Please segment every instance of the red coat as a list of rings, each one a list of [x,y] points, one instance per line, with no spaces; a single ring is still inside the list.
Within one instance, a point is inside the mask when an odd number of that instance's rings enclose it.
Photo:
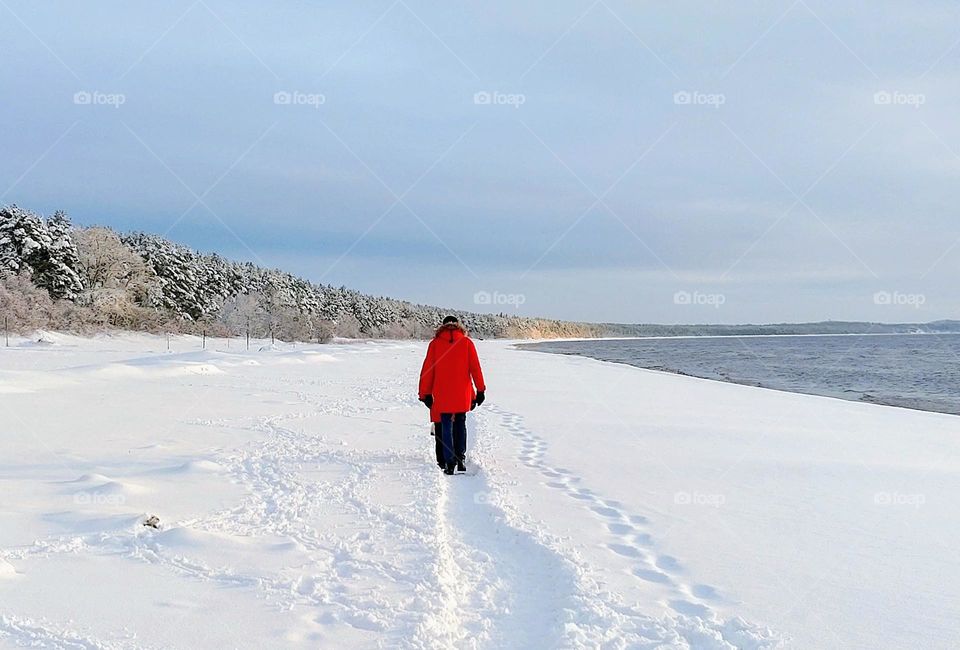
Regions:
[[[485,385],[475,345],[458,324],[450,324],[440,328],[430,343],[420,374],[419,395],[421,400],[427,395],[433,395],[433,405],[431,409],[431,421],[439,422],[441,413],[460,413],[469,411],[475,396],[474,385],[477,391],[485,391]]]

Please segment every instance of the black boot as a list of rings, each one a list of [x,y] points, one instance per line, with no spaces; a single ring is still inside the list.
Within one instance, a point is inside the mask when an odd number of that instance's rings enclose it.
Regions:
[[[446,465],[444,469],[444,473],[447,475],[453,475],[454,473],[454,464],[451,463]]]
[[[462,472],[466,472],[465,462],[464,458],[461,457],[458,461],[457,466],[457,471]]]

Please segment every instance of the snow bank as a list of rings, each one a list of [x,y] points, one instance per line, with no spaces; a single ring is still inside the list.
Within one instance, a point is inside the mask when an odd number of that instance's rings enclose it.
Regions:
[[[85,339],[63,336],[54,346],[0,349],[0,382],[7,419],[0,519],[0,644],[105,647],[630,647],[697,648],[956,647],[960,597],[960,566],[948,542],[958,537],[960,418],[717,383],[571,357],[516,351],[504,342],[479,342],[489,386],[487,403],[469,417],[471,475],[444,477],[434,467],[426,411],[415,399],[416,376],[425,346],[411,342],[375,342],[258,350],[199,349],[191,337],[164,339],[139,334]],[[160,517],[160,531],[142,525],[148,514]]]
[[[0,580],[6,580],[14,578],[16,575],[16,571],[13,565],[6,561],[0,558]]]

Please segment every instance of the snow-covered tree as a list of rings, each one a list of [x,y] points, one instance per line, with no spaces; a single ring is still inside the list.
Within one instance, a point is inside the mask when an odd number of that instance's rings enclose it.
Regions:
[[[14,273],[27,272],[35,284],[47,290],[52,298],[74,300],[83,289],[80,271],[79,255],[71,237],[72,227],[64,212],[56,212],[49,221],[44,221],[40,216],[12,205],[0,209],[0,269]]]
[[[53,297],[74,300],[83,290],[83,284],[80,274],[81,268],[78,250],[72,238],[73,228],[64,211],[56,211],[46,224],[49,238],[48,258],[49,262],[37,284],[48,289]]]
[[[46,290],[55,303],[44,318],[61,323],[99,323],[115,327],[142,329],[172,328],[188,331],[203,329],[242,333],[249,322],[254,336],[274,335],[285,340],[324,340],[335,334],[346,337],[429,337],[448,310],[362,293],[348,288],[317,284],[276,269],[267,269],[248,262],[233,262],[213,253],[205,255],[155,235],[136,233],[120,236],[106,228],[74,229],[61,211],[48,220],[14,206],[0,207],[0,277],[17,278],[6,290],[8,303],[25,304],[12,298],[26,277],[36,286]],[[501,315],[455,312],[474,335],[485,337],[507,336],[594,335],[610,331],[600,326]]]
[[[90,227],[76,230],[73,237],[77,247],[84,284],[87,290],[120,288],[130,291],[138,301],[148,302],[152,289],[150,285],[158,285],[158,278],[143,259],[121,241],[120,237],[111,229],[102,227]]]

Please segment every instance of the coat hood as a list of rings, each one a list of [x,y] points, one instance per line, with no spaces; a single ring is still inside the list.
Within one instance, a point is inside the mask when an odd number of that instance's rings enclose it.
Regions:
[[[457,322],[458,323],[450,323],[440,326],[435,333],[435,338],[439,338],[446,333],[449,335],[451,341],[458,336],[465,336],[467,332],[466,328],[461,323]]]

